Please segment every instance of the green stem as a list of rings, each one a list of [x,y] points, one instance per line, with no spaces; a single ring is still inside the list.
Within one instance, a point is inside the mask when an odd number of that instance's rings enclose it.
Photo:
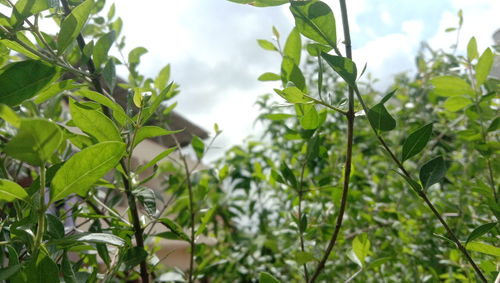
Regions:
[[[346,155],[346,159],[344,169],[344,181],[341,202],[335,228],[324,254],[310,280],[310,283],[314,282],[323,270],[328,259],[334,247],[342,226],[344,216],[347,204],[347,199],[349,190],[352,159],[353,137],[355,115],[354,110],[354,91],[353,87],[349,86],[348,105],[348,112],[346,113],[347,121],[347,134]],[[345,44],[346,54],[349,59],[352,59],[351,45],[348,19],[347,14],[347,9],[345,0],[339,0],[342,14],[343,29],[345,38]]]
[[[304,238],[303,236],[304,230],[302,226],[302,204],[304,191],[303,190],[303,181],[304,177],[305,169],[307,163],[308,155],[302,165],[300,179],[299,188],[298,215],[299,231],[300,247],[302,252],[305,252]],[[309,274],[306,263],[304,263],[303,266],[304,272],[304,276],[307,283],[309,280]]]
[[[45,185],[46,173],[45,164],[40,165],[39,176],[40,183],[39,194],[39,199],[38,220],[38,224],[35,239],[33,254],[37,255],[40,249],[43,238],[45,231],[45,213],[46,209],[45,200]]]

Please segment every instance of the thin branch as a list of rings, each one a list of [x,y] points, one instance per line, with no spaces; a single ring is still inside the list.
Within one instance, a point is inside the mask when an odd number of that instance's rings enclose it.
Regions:
[[[348,112],[346,113],[347,121],[347,133],[346,156],[344,171],[344,181],[341,202],[335,228],[324,254],[309,282],[311,283],[315,281],[322,271],[334,247],[342,226],[343,219],[347,204],[347,199],[349,190],[352,159],[353,137],[355,115],[354,110],[354,92],[353,87],[349,86],[348,107]],[[349,25],[347,15],[347,10],[345,0],[340,0],[340,2],[345,40],[345,44],[346,54],[349,59],[352,59]]]

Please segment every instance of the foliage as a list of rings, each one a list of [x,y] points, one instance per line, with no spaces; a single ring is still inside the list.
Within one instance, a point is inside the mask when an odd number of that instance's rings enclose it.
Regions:
[[[266,128],[263,138],[230,148],[222,159],[211,167],[199,166],[211,143],[194,136],[191,141],[192,159],[184,153],[179,142],[141,165],[133,161],[134,151],[144,140],[179,133],[169,125],[168,116],[177,105],[170,100],[179,93],[177,84],[170,82],[170,65],[165,66],[155,78],[145,78],[137,69],[146,48],[136,47],[126,55],[121,21],[112,4],[104,17],[105,0],[68,1],[20,0],[15,3],[0,0],[0,4],[11,10],[11,16],[0,14],[0,117],[0,211],[2,218],[0,229],[0,279],[12,282],[121,282],[125,281],[276,282],[316,281],[419,282],[493,281],[498,271],[498,219],[500,215],[498,183],[499,80],[488,76],[497,50],[488,48],[481,53],[474,37],[468,42],[467,55],[432,48],[423,43],[416,59],[417,73],[397,75],[387,93],[374,90],[370,75],[363,81],[364,69],[358,68],[351,56],[345,1],[341,1],[344,36],[337,35],[338,22],[329,6],[320,1],[290,1],[290,10],[296,25],[286,39],[273,27],[274,42],[262,39],[257,44],[283,58],[278,72],[267,72],[258,78],[262,81],[281,81],[283,88],[273,90],[281,97],[278,104],[268,93],[256,101],[262,112],[258,119]],[[187,241],[191,253],[187,270],[168,267],[156,256],[162,239]],[[40,20],[54,20],[60,27],[54,36],[38,29]],[[230,1],[264,7],[289,3],[282,0]],[[116,78],[116,67],[122,65],[129,69],[128,83]],[[127,89],[126,108],[113,95],[118,88]],[[155,191],[147,185],[152,179],[162,183],[163,192]],[[347,47],[344,56],[337,38],[344,38]],[[222,132],[214,125],[215,138]],[[126,212],[117,208],[126,203]],[[120,58],[112,55],[115,47]]]

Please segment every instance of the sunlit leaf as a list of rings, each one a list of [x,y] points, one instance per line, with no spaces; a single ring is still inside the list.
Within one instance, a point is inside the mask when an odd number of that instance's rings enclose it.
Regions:
[[[335,19],[332,11],[328,5],[320,1],[291,1],[290,9],[295,20],[295,25],[302,34],[310,39],[322,44],[328,45],[332,47],[336,47],[336,28]]]
[[[493,65],[493,62],[494,56],[490,48],[487,48],[479,58],[475,69],[476,71],[476,84],[477,86],[481,86],[486,80],[488,76]]]
[[[56,74],[56,69],[53,67],[39,61],[31,60],[24,60],[26,61],[17,62],[6,65],[0,75],[0,85],[2,86],[0,89],[0,102],[9,106],[16,106],[24,101],[33,97],[47,85],[52,81]]]
[[[330,65],[332,69],[340,75],[344,80],[347,83],[352,87],[356,87],[357,70],[356,66],[354,62],[348,58],[321,53],[321,57]]]
[[[277,94],[278,94],[286,100],[291,103],[305,103],[313,101],[310,98],[306,97],[304,93],[299,89],[297,87],[291,86],[293,87],[288,87],[283,90],[275,89],[274,89]]]
[[[28,196],[27,192],[18,184],[9,180],[4,179],[0,179],[0,200],[2,200],[10,202],[14,201],[16,199],[23,200],[27,200]]]
[[[452,76],[440,76],[442,77],[437,77],[430,80],[431,84],[435,87],[434,92],[438,95],[448,97],[446,96],[469,95],[473,95],[474,92],[470,85],[464,80],[460,78]]]
[[[453,96],[447,98],[443,105],[443,107],[447,110],[451,112],[455,112],[460,110],[472,104],[473,102],[472,100],[466,97],[462,96]]]
[[[63,133],[56,124],[47,120],[36,118],[38,119],[22,119],[21,122],[20,128],[16,136],[9,142],[5,145],[5,152],[10,156],[36,166],[40,166],[47,162],[63,141]]]
[[[139,144],[141,142],[146,139],[160,136],[169,135],[177,133],[184,131],[182,130],[170,131],[157,126],[143,126],[137,130],[137,132],[134,138],[133,148]]]
[[[266,272],[261,272],[259,276],[259,283],[280,283],[280,281],[270,274]]]
[[[66,16],[61,24],[61,28],[57,38],[58,48],[59,54],[63,53],[66,49],[77,37],[80,33],[89,16],[94,4],[93,0],[86,0],[71,11],[71,13],[67,16]]]
[[[52,181],[52,195],[51,202],[54,202],[67,196],[74,193],[84,196],[92,186],[96,182],[112,169],[114,168],[125,153],[125,144],[120,142],[111,141],[99,143],[86,148],[72,156],[56,173]]]

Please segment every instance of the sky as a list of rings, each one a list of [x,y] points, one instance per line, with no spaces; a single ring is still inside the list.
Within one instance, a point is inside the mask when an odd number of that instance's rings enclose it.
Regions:
[[[140,72],[152,78],[167,64],[171,64],[172,79],[181,86],[181,94],[174,99],[179,102],[176,110],[188,119],[213,133],[213,124],[217,123],[223,131],[209,155],[209,160],[221,156],[230,146],[243,143],[244,139],[251,135],[257,139],[262,128],[254,122],[259,113],[255,103],[258,96],[271,92],[274,87],[281,87],[275,82],[260,82],[256,79],[261,74],[268,71],[279,73],[280,59],[279,54],[263,50],[257,44],[256,39],[272,40],[272,26],[276,26],[284,40],[293,26],[293,19],[287,5],[277,7],[261,8],[238,4],[223,0],[186,0],[182,1],[162,0],[120,0],[115,2],[117,16],[121,17],[124,23],[122,33],[126,36],[127,50],[141,45],[150,51],[141,58]],[[349,0],[347,4],[352,37],[354,61],[361,67],[367,62],[367,71],[381,81],[374,86],[382,91],[390,84],[391,76],[401,72],[414,70],[414,58],[421,42],[425,40],[435,48],[447,48],[455,42],[457,33],[444,33],[445,28],[458,26],[457,11],[463,9],[464,25],[461,32],[458,51],[464,51],[469,37],[476,36],[480,52],[493,43],[491,35],[500,27],[500,0],[384,0]],[[342,40],[340,12],[337,1],[326,0],[336,15],[338,40]],[[114,1],[108,0],[108,5]]]

